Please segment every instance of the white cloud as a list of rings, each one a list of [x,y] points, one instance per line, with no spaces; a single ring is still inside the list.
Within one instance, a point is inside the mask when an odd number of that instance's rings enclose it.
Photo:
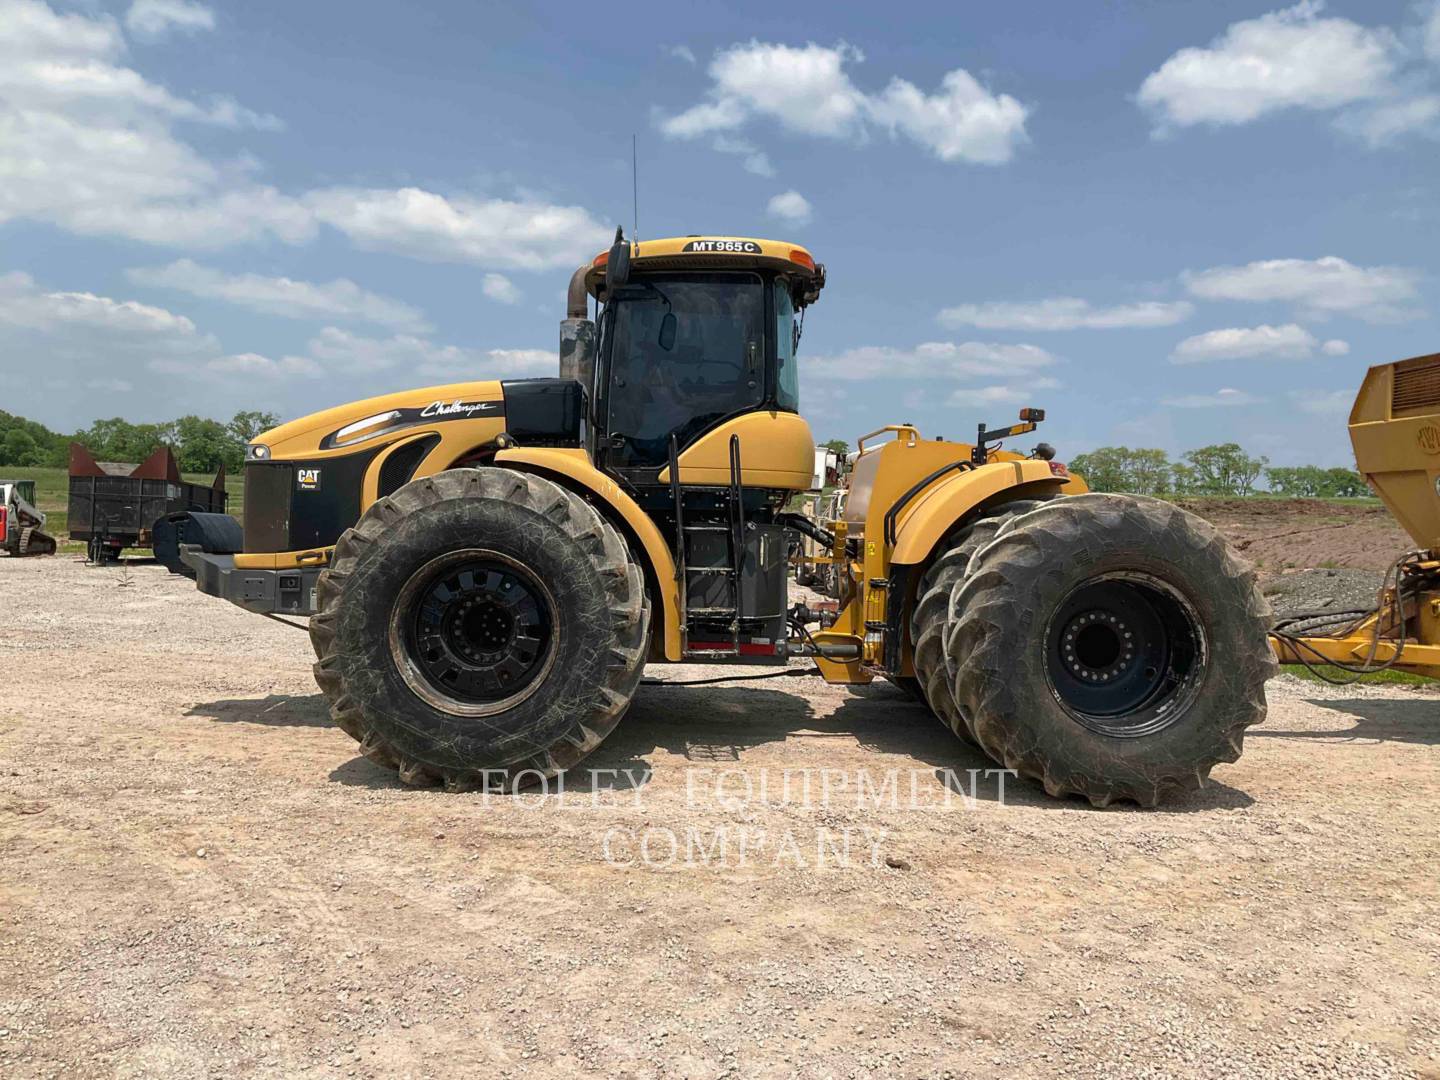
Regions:
[[[927,95],[905,79],[894,78],[881,96],[869,102],[869,114],[875,122],[930,149],[938,159],[948,162],[960,160],[985,164],[1000,164],[1010,160],[1017,145],[1026,141],[1024,125],[1029,111],[1012,96],[991,94],[968,72],[959,68],[944,75],[939,93]]]
[[[1180,408],[1199,408],[1245,406],[1260,403],[1264,400],[1245,391],[1232,388],[1223,388],[1212,394],[1196,394],[1165,398],[1162,403],[1168,406]]]
[[[134,386],[130,381],[116,378],[97,378],[88,380],[85,384],[87,388],[107,394],[119,394],[133,392]]]
[[[1194,307],[1186,301],[1148,301],[1098,308],[1080,298],[1060,297],[1031,302],[1010,302],[992,301],[975,304],[962,304],[943,309],[937,318],[946,326],[974,326],[984,329],[1014,329],[1032,331],[1156,327],[1173,325],[1189,317]]]
[[[482,280],[482,291],[485,296],[504,304],[517,304],[522,298],[522,294],[509,278],[504,275],[496,273],[486,273]]]
[[[1308,331],[1295,323],[1277,326],[1263,325],[1251,328],[1234,328],[1218,329],[1186,338],[1177,345],[1171,355],[1171,362],[1182,364],[1219,360],[1250,358],[1304,358],[1312,356],[1318,346],[1329,355],[1341,355],[1348,350],[1348,343],[1336,340],[1326,342],[1324,346]]]
[[[1041,347],[1028,344],[1006,344],[970,341],[961,343],[927,342],[908,349],[886,346],[859,346],[834,355],[808,356],[802,352],[802,360],[812,379],[863,380],[867,379],[993,377],[999,372],[1013,372],[1028,378],[1032,372],[1057,364],[1056,357]]]
[[[329,189],[295,196],[260,181],[260,165],[245,153],[226,159],[203,153],[180,136],[180,124],[201,124],[224,129],[278,130],[281,121],[246,108],[226,96],[193,101],[149,80],[127,62],[127,45],[118,22],[106,14],[58,13],[39,0],[0,0],[0,224],[15,218],[46,222],[79,234],[114,236],[197,251],[274,238],[293,245],[311,240],[322,220],[345,232],[357,245],[425,259],[487,263],[499,268],[542,269],[581,261],[603,246],[609,235],[585,210],[528,199],[516,201],[441,195],[414,187],[392,190]],[[141,25],[199,28],[200,4],[157,1],[130,9]]]
[[[720,134],[712,141],[712,146],[717,152],[743,156],[742,167],[752,174],[768,178],[775,176],[775,170],[767,154],[760,150],[747,140],[728,135]]]
[[[320,378],[324,373],[319,363],[310,357],[298,356],[285,356],[277,360],[253,353],[243,353],[218,358],[207,362],[205,366],[207,370],[223,375],[257,377],[269,379]]]
[[[671,45],[665,50],[667,54],[672,57],[683,61],[693,66],[697,64],[697,59],[693,51],[687,46],[683,44]]]
[[[770,116],[791,132],[835,137],[859,134],[865,98],[843,70],[845,62],[862,58],[859,51],[843,44],[831,49],[813,43],[800,47],[754,42],[739,44],[718,52],[707,69],[713,81],[709,100],[663,122],[663,133],[682,138],[740,127],[753,115]]]
[[[1306,0],[1292,7],[1233,24],[1207,48],[1189,47],[1176,52],[1142,83],[1138,101],[1155,111],[1162,123],[1178,126],[1245,123],[1273,111],[1289,108],[1329,109],[1385,95],[1396,66],[1397,41],[1389,31],[1369,29],[1343,18],[1321,18],[1323,3]]]
[[[132,33],[144,38],[155,39],[163,36],[173,29],[188,33],[204,30],[213,30],[215,26],[214,12],[208,7],[192,0],[134,0],[125,17],[125,25]]]
[[[1321,350],[1326,356],[1337,357],[1348,355],[1351,350],[1349,343],[1345,341],[1337,339],[1325,340],[1321,346]]]
[[[847,382],[871,380],[916,380],[918,389],[903,396],[905,408],[920,408],[941,403],[956,409],[1010,403],[1036,404],[1036,394],[1060,388],[1061,383],[1045,372],[1059,362],[1052,353],[1036,345],[969,341],[965,342],[928,342],[907,348],[888,346],[859,346],[834,355],[802,356],[803,374],[809,386],[827,388],[821,399],[826,408],[814,411],[829,418],[843,414],[846,393],[835,388]],[[817,396],[807,389],[807,401]],[[963,385],[977,379],[979,385]]]
[[[576,266],[606,246],[610,233],[582,208],[561,206],[534,201],[516,201],[458,196],[452,198],[413,187],[395,190],[335,188],[312,192],[306,200],[319,219],[346,234],[359,247],[439,262],[469,262],[511,269],[532,270]]]
[[[202,103],[176,96],[123,63],[126,45],[116,22],[108,17],[57,13],[36,0],[0,0],[0,189],[0,223],[17,217],[46,221],[78,233],[114,235],[151,242],[173,242],[202,247],[271,235],[293,242],[314,234],[309,211],[252,178],[250,166],[212,163],[175,135],[175,124],[187,121],[227,128],[278,128],[279,122],[221,97]]]
[[[1431,34],[1440,39],[1440,15],[1431,14],[1431,23],[1420,31],[1420,50],[1390,28],[1367,28],[1343,17],[1323,17],[1324,0],[1304,0],[1291,7],[1233,24],[1207,48],[1181,48],[1143,82],[1137,100],[1155,115],[1158,131],[1200,124],[1217,126],[1243,124],[1286,109],[1331,111],[1338,129],[1376,147],[1415,131],[1435,131],[1440,117],[1440,97],[1423,89],[1431,74],[1412,62],[1428,46]]]
[[[28,331],[74,331],[95,332],[97,344],[110,337],[120,349],[131,344],[144,348],[171,351],[203,351],[213,339],[200,335],[191,319],[164,309],[131,301],[120,301],[86,292],[43,291],[28,274],[13,272],[0,276],[0,327]]]
[[[1294,304],[1301,312],[1315,319],[1341,313],[1372,321],[1390,321],[1415,315],[1411,303],[1417,296],[1415,271],[1391,266],[1360,267],[1333,255],[1313,260],[1283,259],[1259,261],[1236,267],[1220,267],[1183,275],[1190,294],[1204,299],[1255,302],[1282,302]]]
[[[1434,128],[1435,122],[1440,116],[1440,96],[1426,94],[1381,103],[1351,110],[1337,118],[1336,125],[1339,129],[1368,143],[1372,148],[1391,144],[1403,135]]]
[[[423,331],[429,328],[422,312],[409,304],[365,290],[352,281],[343,278],[326,283],[317,283],[283,277],[269,277],[251,273],[232,275],[183,259],[162,267],[130,269],[126,276],[137,284],[180,291],[199,297],[223,300],[258,312],[294,318],[351,319],[413,331]]]
[[[119,383],[133,389],[149,363],[166,362],[182,367],[202,364],[220,354],[220,344],[186,317],[155,306],[79,291],[51,291],[37,284],[28,274],[14,272],[0,275],[0,369],[24,374],[25,378],[8,380],[3,408],[18,414],[36,417],[59,427],[77,427],[100,414],[115,414],[105,395],[124,392]]]
[[[767,213],[790,224],[801,225],[808,223],[812,216],[812,205],[795,190],[791,189],[772,197],[767,204]]]
[[[1036,391],[1058,389],[1062,385],[1051,377],[1030,378],[1023,382],[1011,384],[994,384],[977,387],[961,387],[953,391],[947,400],[947,405],[954,408],[985,405],[1028,402],[1033,403],[1036,399]]]
[[[698,104],[682,113],[664,120],[661,124],[661,130],[666,136],[686,139],[693,138],[721,131],[728,131],[743,126],[748,114],[739,102],[727,99],[716,102]]]
[[[1355,393],[1349,390],[1331,391],[1307,390],[1287,391],[1287,396],[1298,410],[1311,415],[1330,417],[1347,415],[1353,405]]]
[[[203,104],[174,94],[121,63],[128,48],[117,24],[107,17],[88,18],[80,14],[59,14],[37,0],[0,0],[0,91],[6,103],[20,111],[59,111],[100,124],[148,113],[160,118],[216,124],[225,127],[277,128],[279,120],[239,107],[231,98],[217,97]]]
[[[364,337],[335,327],[326,327],[307,347],[310,356],[337,370],[369,372],[398,368],[416,372],[427,378],[456,379],[506,378],[554,374],[558,369],[558,354],[552,349],[478,349],[436,344],[425,338],[413,335],[399,335],[386,339]]]
[[[300,402],[312,408],[334,403],[334,386],[345,385],[354,399],[423,381],[444,382],[554,374],[558,360],[554,349],[479,349],[442,345],[414,333],[372,339],[329,325],[297,352],[267,355],[251,351],[228,352],[214,335],[200,330],[191,319],[157,306],[80,291],[48,291],[23,272],[0,274],[0,358],[0,384],[5,387],[4,409],[31,416],[63,430],[77,428],[116,409],[108,397],[122,393],[135,394],[127,407],[133,420],[159,419],[175,413],[179,394],[185,409],[201,415],[230,415],[243,399],[247,406],[292,412]]]
[[[102,393],[133,391],[135,379],[147,372],[157,375],[203,378],[221,376],[268,378],[315,377],[321,374],[320,364],[310,357],[285,357],[277,361],[252,353],[225,355],[216,337],[200,331],[190,319],[159,307],[82,292],[43,291],[27,274],[12,273],[0,276],[0,354],[27,358],[35,371],[43,371],[52,378]]]
[[[944,75],[939,92],[930,95],[898,76],[879,94],[866,94],[851,81],[845,65],[863,61],[860,51],[843,43],[831,48],[811,43],[801,47],[752,41],[719,51],[707,68],[712,81],[707,100],[660,121],[661,132],[671,137],[688,138],[738,130],[757,117],[773,120],[788,132],[816,137],[863,140],[874,128],[906,136],[942,160],[997,164],[1010,160],[1017,145],[1025,141],[1026,106],[1007,94],[993,94],[962,68]]]

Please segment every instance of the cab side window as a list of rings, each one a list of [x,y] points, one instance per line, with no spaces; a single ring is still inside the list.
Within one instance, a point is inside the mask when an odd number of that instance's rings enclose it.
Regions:
[[[772,284],[776,319],[776,347],[777,363],[776,386],[776,404],[780,410],[799,412],[799,380],[795,336],[795,309],[789,289],[783,281],[777,280]]]

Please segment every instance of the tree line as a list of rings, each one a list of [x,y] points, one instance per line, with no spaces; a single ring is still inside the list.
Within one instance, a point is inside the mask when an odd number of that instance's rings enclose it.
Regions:
[[[167,422],[138,424],[119,418],[102,419],[73,434],[57,433],[36,422],[0,410],[0,466],[68,466],[68,445],[73,441],[86,445],[98,460],[139,463],[161,446],[170,446],[182,471],[189,473],[215,473],[221,466],[234,474],[243,465],[245,445],[263,431],[279,423],[275,414],[258,411],[238,411],[229,422],[189,415]]]
[[[1084,477],[1092,490],[1153,495],[1223,495],[1243,497],[1261,491],[1289,497],[1344,498],[1370,495],[1370,491],[1362,476],[1353,469],[1312,466],[1270,466],[1266,456],[1251,457],[1238,443],[1225,443],[1187,451],[1175,462],[1161,449],[1117,447],[1103,447],[1070,459],[1068,465]]]

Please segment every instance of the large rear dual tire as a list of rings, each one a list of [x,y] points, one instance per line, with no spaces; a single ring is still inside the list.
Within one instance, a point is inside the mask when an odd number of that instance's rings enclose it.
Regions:
[[[619,535],[583,499],[547,479],[509,470],[488,468],[452,470],[409,483],[376,503],[339,540],[331,566],[320,577],[310,631],[316,654],[315,674],[337,724],[359,742],[362,754],[411,784],[455,788],[510,787],[553,775],[578,763],[610,733],[627,709],[643,671],[649,620],[643,577]]]
[[[1266,638],[1269,611],[1251,570],[1207,522],[1159,499],[1092,494],[1000,507],[960,530],[922,576],[912,627],[915,667],[932,709],[958,733],[974,741],[1000,764],[1040,783],[1053,796],[1080,795],[1099,806],[1121,798],[1147,806],[1201,786],[1214,764],[1239,758],[1245,730],[1265,718],[1264,684],[1277,668]]]
[[[982,512],[953,535],[945,549],[933,560],[919,582],[911,620],[913,658],[919,695],[954,733],[968,743],[975,740],[955,701],[946,654],[945,638],[948,628],[951,595],[966,573],[972,556],[995,537],[998,530],[1010,519],[1040,506],[1042,501],[1028,499],[1013,501]]]

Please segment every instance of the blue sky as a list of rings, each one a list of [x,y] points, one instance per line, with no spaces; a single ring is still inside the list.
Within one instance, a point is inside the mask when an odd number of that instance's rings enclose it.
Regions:
[[[708,231],[803,241],[828,265],[830,285],[805,326],[802,404],[819,438],[848,438],[894,419],[957,438],[1028,403],[1049,409],[1044,435],[1067,455],[1114,442],[1182,449],[1231,438],[1279,463],[1349,461],[1343,417],[1366,365],[1440,349],[1435,240],[1440,233],[1440,2],[1067,3],[830,5],[518,5],[159,0],[114,3],[0,0],[0,407],[66,429],[117,413],[137,420],[268,407],[286,417],[389,389],[458,379],[551,374],[567,276],[631,218],[630,135],[639,136],[641,237]]]

